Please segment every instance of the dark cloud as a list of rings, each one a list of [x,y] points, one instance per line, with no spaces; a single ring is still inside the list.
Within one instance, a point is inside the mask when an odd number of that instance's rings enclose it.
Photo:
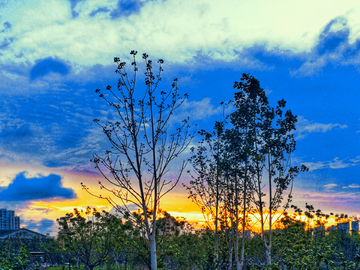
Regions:
[[[4,24],[4,28],[7,29],[11,29],[11,24],[9,22],[5,22]]]
[[[243,59],[247,59],[253,66],[246,67],[257,71],[261,70],[282,69],[287,72],[287,77],[289,70],[293,77],[294,74],[305,76],[319,74],[329,67],[345,64],[357,65],[358,61],[356,57],[359,55],[360,47],[360,40],[355,41],[353,44],[349,44],[349,29],[346,24],[346,20],[339,17],[329,22],[321,33],[318,38],[318,43],[308,52],[302,52],[298,53],[287,50],[283,50],[280,48],[273,48],[269,49],[266,43],[262,44],[257,44],[253,46],[246,48],[239,52],[235,51],[239,56],[239,60]]]
[[[65,158],[54,158],[47,160],[43,161],[43,165],[50,168],[55,168],[59,167],[70,166],[74,165],[73,163]]]
[[[76,6],[77,3],[85,0],[69,0],[70,4],[71,4],[72,16],[74,18],[78,17],[79,14],[74,10]]]
[[[349,59],[354,59],[355,56],[359,54],[360,48],[360,40],[355,40],[357,41],[352,44],[348,44],[347,46],[342,53],[342,54],[344,57],[344,59],[351,60]]]
[[[55,232],[56,230],[56,225],[55,221],[48,219],[44,218],[39,221],[30,220],[26,221],[21,220],[21,227],[36,231],[43,234],[49,233],[53,233],[55,228]]]
[[[51,154],[53,155],[56,149],[53,145],[59,137],[56,133],[51,134],[51,129],[46,127],[46,123],[44,120],[44,125],[42,128],[40,124],[31,122],[31,119],[26,123],[23,122],[28,118],[24,116],[21,121],[14,119],[14,123],[16,121],[21,122],[13,124],[11,119],[4,121],[2,132],[0,132],[0,147],[4,150],[9,153],[13,153],[17,155],[25,154],[34,156],[41,155],[45,156],[49,154],[49,150],[53,150]]]
[[[10,38],[5,38],[1,41],[0,39],[0,50],[6,49],[8,46],[9,45],[14,41],[14,38],[12,37]],[[11,31],[12,26],[11,25],[9,22],[5,22],[3,25],[4,27],[5,28],[1,30],[0,33],[3,33]]]
[[[9,141],[9,142],[13,140],[22,140],[26,138],[30,137],[34,134],[33,133],[29,124],[25,124],[17,128],[11,129],[6,129],[0,134],[1,138]]]
[[[131,14],[135,14],[139,13],[141,8],[143,5],[143,3],[138,0],[119,0],[118,4],[118,8],[114,10],[110,13],[110,16],[114,19],[124,16],[130,16]]]
[[[98,13],[105,12],[109,12],[110,10],[105,7],[106,8],[100,8],[90,13],[89,16],[93,17],[94,16]]]
[[[5,38],[0,44],[0,50],[8,48],[6,47],[11,44],[14,40],[14,38]]]
[[[49,58],[38,61],[36,65],[31,69],[30,74],[30,79],[33,80],[44,76],[51,72],[57,73],[62,75],[66,75],[69,71],[69,67],[60,61]]]
[[[75,192],[71,189],[62,187],[61,181],[61,177],[59,175],[51,174],[48,176],[41,176],[27,179],[24,172],[18,174],[10,185],[0,193],[0,200],[5,201],[24,201],[41,199],[58,198],[62,198],[69,199],[76,198]]]
[[[2,149],[7,151],[21,153],[35,153],[40,150],[38,146],[34,142],[36,139],[35,134],[30,124],[17,124],[13,125],[5,121],[2,132],[0,132],[0,145]]]
[[[265,65],[264,69],[265,67],[270,69],[275,68],[298,69],[304,62],[304,54],[297,54],[292,52],[288,50],[283,50],[275,48],[268,50],[265,45],[256,45],[250,48],[244,49],[241,55],[247,55],[259,61]]]
[[[0,33],[9,32],[7,31],[11,30],[12,27],[10,23],[8,22],[6,22],[3,24],[4,28],[4,29],[0,31]]]
[[[326,26],[322,33],[320,34],[319,39],[318,45],[315,47],[315,51],[316,49],[318,55],[322,55],[336,51],[336,50],[340,45],[345,44],[343,45],[348,45],[349,28],[346,28],[336,32],[330,30],[332,26],[333,25],[337,23],[338,23],[338,19],[334,19],[329,22]],[[344,22],[343,25],[345,26]]]

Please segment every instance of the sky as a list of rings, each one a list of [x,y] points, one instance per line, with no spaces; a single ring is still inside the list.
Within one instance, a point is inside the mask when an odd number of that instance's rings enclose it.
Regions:
[[[94,153],[102,155],[109,147],[106,137],[92,119],[98,118],[102,122],[115,116],[111,110],[94,90],[98,88],[104,90],[108,84],[116,87],[118,78],[113,58],[118,57],[130,64],[130,50],[148,54],[151,60],[164,59],[162,87],[170,87],[174,78],[178,78],[180,92],[190,95],[174,117],[179,118],[190,116],[190,124],[211,131],[215,121],[223,118],[223,110],[219,102],[233,99],[233,84],[240,79],[242,73],[249,73],[259,80],[267,94],[271,105],[275,107],[277,100],[286,99],[287,106],[298,118],[295,135],[297,145],[291,159],[294,165],[305,164],[311,170],[297,177],[294,183],[294,204],[304,209],[306,202],[326,212],[360,215],[360,113],[358,104],[360,100],[360,1],[302,0],[252,0],[205,0],[119,0],[0,0],[0,207],[15,211],[21,218],[21,226],[41,232],[55,234],[57,229],[56,219],[77,208],[92,206],[107,210],[111,209],[107,202],[92,197],[83,190],[79,183],[83,182],[96,192],[100,192],[97,182],[102,179],[90,161]],[[176,216],[184,216],[189,220],[200,220],[200,211],[187,197],[186,191],[181,184],[189,181],[189,175],[184,174],[177,188],[163,200],[161,207]],[[140,75],[138,86],[140,92],[143,86]],[[199,138],[195,138],[191,145],[196,146]],[[175,176],[177,166],[171,167]],[[180,160],[188,157],[185,153]]]

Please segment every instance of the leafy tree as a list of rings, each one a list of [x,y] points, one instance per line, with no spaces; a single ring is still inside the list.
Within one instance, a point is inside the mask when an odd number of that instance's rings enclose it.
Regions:
[[[245,146],[242,150],[246,153],[245,160],[251,164],[252,184],[248,186],[253,193],[253,200],[258,213],[260,214],[260,222],[262,234],[262,238],[264,242],[266,257],[266,264],[271,265],[271,259],[272,232],[275,213],[281,208],[284,194],[300,171],[305,171],[308,169],[303,165],[299,168],[290,164],[290,155],[295,149],[294,131],[297,118],[288,110],[284,112],[286,102],[283,100],[278,101],[278,105],[274,108],[270,106],[264,90],[261,88],[258,80],[248,74],[243,74],[239,82],[235,82],[234,87],[239,91],[235,94],[233,103],[236,109],[230,116],[231,122],[239,132],[245,142]],[[265,203],[265,198],[264,181],[267,185],[268,199],[268,204]],[[286,210],[289,206],[291,199],[291,189],[287,201],[284,206]],[[268,236],[265,235],[265,225],[267,219],[269,230]],[[246,134],[245,138],[242,134]]]
[[[245,237],[242,238],[240,255],[239,259],[239,228],[245,234],[247,223],[248,214],[254,210],[260,214],[261,236],[264,243],[267,264],[271,265],[271,247],[272,231],[275,213],[281,208],[284,194],[300,171],[307,171],[306,167],[290,166],[290,155],[295,149],[295,143],[293,132],[297,120],[290,110],[283,112],[286,102],[282,99],[275,109],[270,106],[264,90],[260,86],[259,81],[248,74],[243,74],[240,82],[235,82],[234,87],[237,91],[232,102],[236,110],[228,116],[229,126],[225,128],[222,124],[216,122],[215,131],[211,134],[201,131],[204,138],[191,160],[197,174],[190,183],[188,190],[193,201],[197,203],[203,211],[211,214],[217,222],[220,214],[222,218],[222,228],[227,232],[228,265],[232,268],[232,257],[234,252],[237,269],[242,269],[244,264],[245,244]],[[265,203],[264,181],[267,185],[268,195],[268,204]],[[291,200],[291,190],[287,201],[283,207],[288,208]],[[264,233],[266,222],[269,227],[269,234]],[[215,212],[213,208],[222,210]],[[217,228],[215,224],[215,237]],[[216,236],[215,238],[215,251],[216,249]],[[222,191],[217,191],[220,186]]]
[[[26,269],[30,262],[29,257],[29,253],[27,249],[26,248],[25,244],[21,244],[19,252],[18,252],[14,249],[11,250],[11,243],[10,241],[6,241],[4,242],[0,242],[0,269],[3,270],[21,270]]]
[[[94,120],[103,130],[112,146],[112,151],[107,150],[104,158],[94,154],[93,163],[107,181],[116,188],[111,188],[100,182],[100,187],[110,192],[113,197],[91,194],[107,200],[118,210],[124,214],[128,211],[127,204],[133,204],[140,208],[144,218],[142,225],[145,230],[151,258],[151,269],[157,269],[155,232],[159,205],[161,198],[175,187],[186,165],[186,160],[181,164],[179,175],[175,180],[166,178],[165,174],[170,163],[187,148],[193,135],[189,132],[188,119],[183,120],[182,124],[175,130],[170,125],[171,117],[188,96],[180,97],[176,78],[168,91],[157,91],[161,77],[163,60],[158,61],[159,65],[158,74],[154,76],[152,62],[144,52],[143,56],[145,67],[145,91],[137,94],[136,87],[136,82],[138,71],[138,65],[135,58],[137,51],[131,51],[133,72],[133,79],[130,79],[125,67],[126,62],[120,62],[120,58],[116,57],[114,61],[117,65],[117,72],[120,77],[116,92],[108,86],[109,95],[102,94],[98,88],[96,92],[117,112],[117,121],[108,121],[102,124],[98,119]],[[150,210],[152,214],[151,220],[147,214]],[[112,178],[108,177],[108,173],[112,174]],[[83,185],[86,190],[90,192],[87,187]]]
[[[330,215],[324,213],[319,209],[315,211],[312,205],[306,204],[306,208],[305,212],[295,206],[290,206],[296,210],[292,216],[285,212],[285,213],[279,224],[278,229],[274,234],[274,245],[273,249],[274,259],[271,266],[273,269],[356,269],[359,259],[359,244],[356,239],[358,235],[345,234],[340,229],[330,229],[326,232],[324,227]]]
[[[80,211],[75,208],[73,213],[69,213],[57,220],[60,226],[60,231],[58,235],[59,240],[65,244],[65,248],[71,251],[83,263],[91,270],[96,266],[100,265],[104,261],[105,261],[112,247],[113,231],[108,230],[106,220],[106,213],[101,213],[94,209],[87,208],[86,213],[88,215],[93,214],[90,219],[85,218]]]

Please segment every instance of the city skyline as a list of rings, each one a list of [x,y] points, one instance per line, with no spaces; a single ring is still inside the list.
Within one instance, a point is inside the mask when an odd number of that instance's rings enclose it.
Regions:
[[[91,196],[82,189],[81,181],[100,195],[98,182],[104,180],[90,161],[95,153],[102,155],[109,149],[107,138],[93,120],[97,118],[104,122],[115,117],[106,103],[98,97],[95,89],[105,90],[108,84],[116,88],[118,77],[113,59],[118,56],[130,66],[130,50],[138,51],[139,69],[143,70],[141,54],[147,53],[157,69],[157,59],[164,59],[161,89],[168,89],[176,77],[181,94],[187,93],[189,97],[174,116],[174,123],[189,115],[191,126],[211,131],[215,122],[223,119],[223,108],[219,103],[231,100],[234,94],[234,81],[239,81],[242,73],[249,73],[259,80],[273,107],[281,98],[286,101],[286,107],[299,117],[294,135],[297,143],[292,159],[293,165],[306,165],[310,170],[295,179],[293,192],[294,204],[303,209],[306,202],[326,212],[360,215],[360,116],[358,105],[360,98],[359,84],[360,42],[360,4],[356,1],[314,1],[218,1],[132,0],[62,0],[0,1],[0,73],[2,98],[0,105],[0,208],[15,210],[21,218],[21,225],[45,233],[56,233],[58,225],[55,220],[76,208],[95,207],[109,211],[112,209],[107,202]],[[189,182],[190,176],[185,172],[177,188],[163,198],[160,207],[175,216],[185,216],[189,221],[201,220],[202,214],[196,205],[192,203],[182,185]],[[178,168],[175,162],[169,169],[168,176],[175,177]],[[137,87],[140,92],[145,83],[140,75]],[[189,151],[177,158],[179,162],[189,157]],[[196,147],[201,138],[195,137],[191,145]],[[226,107],[225,114],[231,112],[231,107]]]
[[[0,209],[0,230],[19,230],[20,228],[20,218],[21,217],[15,216],[15,212],[14,210]]]

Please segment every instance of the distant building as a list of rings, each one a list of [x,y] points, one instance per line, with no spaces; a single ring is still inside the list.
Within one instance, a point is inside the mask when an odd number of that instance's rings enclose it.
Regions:
[[[343,223],[338,223],[337,226],[338,230],[339,230],[346,234],[349,234],[350,224],[349,222],[345,222]]]
[[[50,236],[39,233],[25,228],[22,228],[18,230],[1,230],[0,233],[0,241],[3,240],[10,240],[15,238],[26,239],[39,239],[43,240],[50,239],[52,238]]]
[[[0,209],[0,231],[5,230],[19,230],[20,228],[20,218],[21,217],[15,216],[15,211],[4,209]]]
[[[359,234],[359,221],[351,221],[351,228],[352,234]]]

